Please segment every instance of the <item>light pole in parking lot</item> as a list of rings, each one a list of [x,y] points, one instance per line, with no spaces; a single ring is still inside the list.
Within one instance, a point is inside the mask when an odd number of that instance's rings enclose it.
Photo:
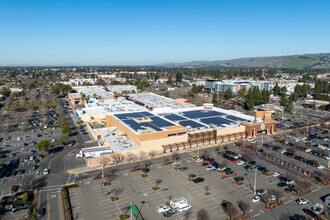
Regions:
[[[256,194],[256,185],[257,177],[257,173],[258,167],[256,167],[255,170],[255,179],[254,190],[254,194]]]
[[[134,203],[133,203],[131,200],[129,204],[130,206],[131,216],[131,220],[133,219],[132,212],[132,207]]]
[[[197,147],[198,149],[197,154],[197,158],[199,158],[199,137],[197,140]]]
[[[283,152],[281,152],[281,157],[282,161],[281,163],[283,166]]]

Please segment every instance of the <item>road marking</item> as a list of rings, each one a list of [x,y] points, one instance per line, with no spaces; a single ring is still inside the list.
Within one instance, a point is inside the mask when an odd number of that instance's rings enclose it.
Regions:
[[[294,200],[290,200],[286,202],[283,204],[287,204],[293,201]]]
[[[259,216],[261,214],[259,213],[258,213],[253,216],[254,217]]]
[[[264,213],[264,211],[260,210],[258,210],[262,213]]]
[[[50,219],[50,215],[49,202],[49,195],[47,192],[47,210],[48,220]]]
[[[71,176],[71,173],[69,176],[66,184],[68,184]]]
[[[315,192],[319,190],[320,189],[316,189],[311,192]]]
[[[56,198],[57,195],[56,194],[52,194],[51,196],[51,200],[52,199]]]

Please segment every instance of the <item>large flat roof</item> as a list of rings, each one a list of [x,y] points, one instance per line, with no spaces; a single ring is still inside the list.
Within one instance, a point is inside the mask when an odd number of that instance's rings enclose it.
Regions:
[[[97,97],[102,97],[102,98],[106,97],[110,97],[114,95],[112,94],[114,93],[106,91],[103,87],[99,86],[77,86],[72,88],[77,91],[79,94],[80,92],[83,93],[86,97],[89,96],[91,97],[89,98],[93,98],[95,93]]]
[[[185,104],[177,102],[175,100],[162,96],[152,93],[129,93],[131,94],[127,94],[127,95],[131,100],[139,102],[154,108],[169,108],[173,109],[190,108],[194,105],[190,104]]]
[[[111,113],[132,112],[141,111],[145,110],[145,108],[135,104],[130,101],[123,99],[107,99],[105,100],[98,100],[94,102],[92,102],[86,103],[82,109],[83,114],[87,114],[106,113]]]
[[[255,117],[243,114],[236,111],[228,110],[217,108],[209,109],[205,109],[202,107],[197,107],[189,109],[176,109],[171,112],[161,112],[157,114],[154,114],[151,112],[146,111],[129,113],[115,114],[114,115],[118,120],[122,122],[133,131],[138,134],[156,132],[162,131],[166,130],[166,127],[176,126],[180,125],[187,128],[187,131],[193,131],[198,130],[211,129],[209,128],[220,130],[228,128],[236,127],[240,126],[240,122],[251,122],[255,120]]]

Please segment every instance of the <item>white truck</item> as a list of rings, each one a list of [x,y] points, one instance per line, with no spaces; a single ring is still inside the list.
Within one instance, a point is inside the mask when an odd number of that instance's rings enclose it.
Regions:
[[[77,153],[76,156],[78,158],[82,157],[91,158],[91,157],[94,158],[102,156],[111,154],[112,153],[112,149],[111,151],[110,147],[92,147],[90,148],[84,148]]]

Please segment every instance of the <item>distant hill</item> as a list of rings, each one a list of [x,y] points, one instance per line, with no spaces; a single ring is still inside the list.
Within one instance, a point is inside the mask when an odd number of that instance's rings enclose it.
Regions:
[[[200,68],[204,67],[208,68],[231,67],[248,67],[271,68],[301,68],[324,69],[330,69],[330,53],[320,53],[318,54],[307,54],[299,55],[281,56],[263,57],[259,57],[241,58],[228,60],[206,61],[194,61],[182,63],[171,63],[168,65],[164,64],[160,66],[186,67],[191,67]]]

